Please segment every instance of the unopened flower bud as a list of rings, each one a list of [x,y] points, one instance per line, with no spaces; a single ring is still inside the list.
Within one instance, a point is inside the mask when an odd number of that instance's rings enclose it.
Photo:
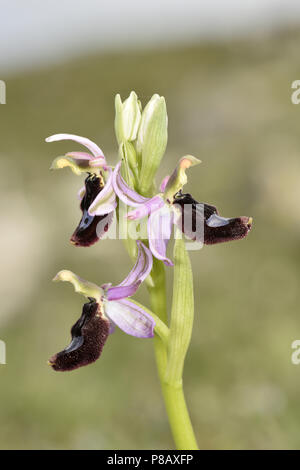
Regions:
[[[139,126],[141,118],[141,114],[140,105],[137,96],[135,92],[131,92],[128,98],[122,103],[120,95],[116,95],[115,102],[115,109],[116,113],[115,118],[115,130],[117,138],[119,144],[124,141],[133,141],[136,139]]]

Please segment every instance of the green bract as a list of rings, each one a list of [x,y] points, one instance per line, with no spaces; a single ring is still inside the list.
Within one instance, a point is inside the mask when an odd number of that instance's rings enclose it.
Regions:
[[[193,324],[194,312],[193,275],[190,260],[185,245],[185,241],[181,237],[175,240],[174,253],[174,268],[173,297],[170,327],[170,333],[168,351],[168,361],[165,378],[166,382],[170,383],[176,386],[181,384],[185,357],[188,349],[191,337]]]
[[[142,195],[148,195],[153,186],[153,181],[162,158],[165,152],[168,136],[167,128],[168,124],[166,105],[164,97],[155,94],[148,103],[143,111],[136,142],[136,148],[139,160],[141,166],[139,182],[139,189]]]

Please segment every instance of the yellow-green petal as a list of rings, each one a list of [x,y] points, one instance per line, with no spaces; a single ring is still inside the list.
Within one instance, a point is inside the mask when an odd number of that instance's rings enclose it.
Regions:
[[[96,167],[91,167],[89,164],[89,160],[83,160],[73,159],[72,157],[66,156],[59,156],[53,160],[52,164],[50,168],[52,170],[63,169],[61,168],[70,167],[72,171],[72,172],[79,176],[83,173],[88,172],[94,173],[98,171]]]
[[[62,270],[56,274],[52,281],[58,282],[57,281],[69,282],[73,285],[75,292],[79,293],[88,298],[93,298],[100,302],[102,294],[102,289],[95,284],[85,280],[81,278],[74,273],[68,270]]]
[[[170,177],[166,186],[164,194],[164,198],[169,200],[171,202],[173,201],[173,197],[178,191],[182,189],[187,182],[186,169],[201,163],[201,161],[195,157],[190,155],[186,155],[180,159],[175,169]]]

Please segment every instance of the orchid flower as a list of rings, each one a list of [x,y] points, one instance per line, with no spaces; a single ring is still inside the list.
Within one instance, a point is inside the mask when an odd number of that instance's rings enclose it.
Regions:
[[[69,166],[76,175],[80,175],[85,172],[89,174],[84,183],[86,184],[80,189],[78,195],[81,202],[80,207],[82,211],[82,217],[70,240],[75,246],[90,246],[100,239],[107,231],[113,219],[113,214],[117,204],[115,194],[112,185],[112,169],[108,166],[104,155],[101,149],[89,139],[71,134],[57,134],[47,138],[45,142],[51,142],[65,140],[72,140],[86,147],[90,152],[75,151],[70,152],[63,156],[57,157],[52,164],[51,169],[60,169]],[[107,174],[104,182],[103,172]]]
[[[167,246],[171,236],[173,223],[177,225],[188,238],[201,241],[205,244],[214,244],[244,238],[252,227],[252,217],[222,218],[215,207],[207,204],[201,204],[194,200],[190,194],[182,194],[182,189],[187,181],[185,170],[190,167],[199,164],[200,160],[188,155],[181,158],[177,166],[171,176],[166,176],[161,183],[160,192],[152,198],[142,196],[129,187],[120,174],[121,161],[116,167],[113,173],[112,183],[116,194],[125,204],[136,208],[127,214],[128,219],[134,220],[149,216],[147,226],[149,245],[153,255],[167,265],[172,266],[173,262],[166,255]],[[190,219],[190,224],[185,223],[185,219]]]
[[[51,357],[49,363],[55,371],[69,371],[91,363],[97,360],[110,333],[112,333],[116,325],[126,333],[139,338],[150,338],[154,336],[155,319],[141,305],[134,301],[129,299],[137,290],[140,285],[148,276],[152,268],[152,253],[142,242],[138,241],[138,253],[136,263],[127,277],[118,285],[104,284],[100,287],[79,277],[70,271],[62,270],[55,276],[54,281],[69,281],[74,287],[75,291],[87,297],[90,301],[84,304],[81,316],[71,329],[71,342],[65,349]]]

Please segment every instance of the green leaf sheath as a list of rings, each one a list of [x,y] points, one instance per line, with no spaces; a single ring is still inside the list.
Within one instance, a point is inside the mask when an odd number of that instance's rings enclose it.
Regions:
[[[193,276],[189,256],[186,250],[184,238],[179,238],[175,240],[174,253],[174,259],[175,263],[174,268],[173,295],[170,330],[170,334],[168,354],[168,363],[165,377],[166,381],[175,385],[182,383],[182,377],[185,358],[190,343],[193,325],[194,311]]]

